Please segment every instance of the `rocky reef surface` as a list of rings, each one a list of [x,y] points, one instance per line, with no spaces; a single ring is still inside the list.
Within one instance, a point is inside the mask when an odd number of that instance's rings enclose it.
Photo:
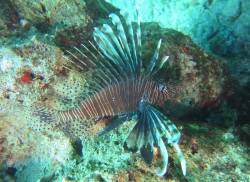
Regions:
[[[169,27],[181,31],[185,29],[188,36],[173,29],[166,28],[164,24],[155,18],[158,12],[165,12],[145,3],[141,10],[151,10],[151,18],[144,13],[141,20],[151,22],[142,24],[143,61],[146,65],[158,40],[162,38],[163,42],[160,56],[169,55],[169,61],[166,67],[159,74],[159,80],[183,85],[178,95],[178,104],[166,103],[165,111],[181,131],[182,137],[180,145],[187,160],[187,176],[183,178],[178,162],[170,148],[170,160],[168,173],[163,177],[157,177],[154,173],[155,167],[146,165],[138,155],[123,150],[123,142],[126,138],[134,123],[127,123],[122,127],[100,138],[96,137],[95,133],[105,125],[105,121],[92,128],[90,136],[83,135],[79,138],[73,138],[74,133],[41,125],[37,118],[31,114],[37,106],[44,106],[57,110],[65,110],[76,106],[88,92],[88,83],[92,76],[88,71],[79,73],[65,68],[63,64],[69,64],[65,58],[65,50],[91,39],[93,28],[103,22],[110,12],[117,12],[118,9],[103,1],[81,1],[75,0],[65,1],[61,0],[51,1],[47,0],[37,1],[28,0],[8,0],[0,2],[1,6],[0,13],[0,87],[0,181],[9,182],[13,181],[22,182],[45,181],[147,181],[196,181],[200,179],[207,181],[250,181],[249,136],[250,131],[248,114],[241,113],[248,110],[247,105],[243,102],[247,95],[245,91],[248,81],[241,82],[238,76],[248,79],[241,74],[235,77],[239,70],[232,72],[224,54],[218,54],[212,48],[206,52],[196,45],[192,40],[205,48],[215,39],[230,27],[236,29],[234,23],[241,27],[247,26],[245,22],[241,22],[237,17],[233,22],[224,25],[216,24],[217,34],[211,39],[206,38],[213,28],[207,28],[215,25],[210,22],[203,24],[193,20],[196,24],[191,24],[191,18],[184,13],[178,12],[179,19]],[[227,44],[217,43],[223,51],[233,48],[233,56],[246,55],[244,50],[240,51]],[[216,10],[218,1],[208,1],[203,5]],[[230,8],[226,6],[219,20],[229,16]],[[194,13],[196,6],[201,7],[198,1],[193,4],[186,3]],[[236,39],[247,44],[247,39],[241,39],[242,31]],[[234,41],[227,37],[223,37],[223,42]],[[156,164],[159,157],[156,150],[154,158]],[[160,15],[164,17],[174,17],[174,12],[167,14],[172,16]],[[248,3],[244,1],[239,6],[246,7]],[[188,23],[181,22],[181,17],[185,17]],[[204,37],[199,34],[207,27]],[[234,83],[243,89],[235,90]],[[162,27],[150,21],[158,21]],[[119,4],[120,8],[131,7]],[[247,14],[242,7],[242,16]],[[201,13],[198,7],[195,13]],[[239,94],[241,100],[235,100]],[[166,7],[172,6],[170,2]]]

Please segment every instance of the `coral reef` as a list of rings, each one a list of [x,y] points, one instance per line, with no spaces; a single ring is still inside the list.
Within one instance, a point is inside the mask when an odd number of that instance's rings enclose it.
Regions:
[[[86,26],[88,19],[88,15],[87,17],[86,12],[85,1],[78,1],[72,0],[68,1],[62,0],[57,0],[53,1],[47,0],[38,1],[26,0],[22,1],[16,0],[9,0],[18,12],[20,17],[29,21],[35,26],[37,26],[39,30],[46,30],[54,25],[57,29],[64,28],[68,28],[78,26]]]
[[[100,0],[94,2],[73,0],[67,1],[57,1],[7,0],[1,1],[0,20],[0,153],[0,180],[9,182],[14,181],[20,182],[47,181],[139,181],[201,181],[250,181],[249,132],[249,103],[245,102],[249,96],[249,60],[246,55],[249,38],[247,34],[243,34],[249,27],[248,22],[247,1],[234,0],[229,2],[221,1],[170,1],[167,6],[163,6],[160,2],[151,7],[153,1],[145,1],[141,5],[142,17],[143,21],[160,21],[162,26],[170,27],[186,33],[191,37],[171,29],[162,28],[155,23],[142,23],[144,65],[147,64],[158,39],[162,38],[161,56],[169,55],[169,61],[166,67],[157,75],[160,81],[166,81],[180,86],[177,103],[166,103],[165,111],[183,133],[180,146],[187,160],[187,176],[183,178],[178,161],[170,147],[169,172],[161,178],[154,175],[155,166],[160,160],[159,151],[155,150],[153,166],[147,167],[138,154],[133,154],[123,149],[123,143],[135,122],[132,121],[102,137],[97,137],[94,133],[104,127],[108,119],[100,121],[98,125],[92,127],[88,135],[84,134],[79,138],[73,138],[74,134],[66,132],[60,129],[52,129],[44,123],[40,123],[32,113],[36,107],[44,106],[56,110],[66,110],[78,105],[88,92],[89,80],[95,75],[87,71],[68,70],[64,65],[71,65],[64,57],[64,50],[72,45],[77,45],[90,39],[93,27],[98,25],[110,12],[118,9]],[[227,58],[228,53],[234,56],[234,62],[224,61],[205,52],[195,44],[192,40],[216,54]],[[119,4],[124,8],[130,8],[133,1],[126,1],[126,6]],[[231,76],[237,79],[230,83]],[[218,7],[225,6],[221,12]],[[202,14],[202,19],[195,21]],[[217,18],[211,12],[216,12]],[[159,14],[165,10],[166,14]],[[241,57],[241,62],[236,62]],[[226,65],[229,65],[229,72]]]
[[[0,42],[1,42],[18,33],[17,28],[19,24],[19,18],[17,14],[17,11],[13,8],[11,3],[7,2],[9,1],[3,2],[1,0],[0,20],[0,35],[1,39]]]
[[[3,171],[7,171],[11,168],[16,170],[14,174],[8,176],[18,181],[36,181],[41,178],[45,176],[53,174],[60,166],[65,164],[70,158],[73,152],[69,138],[65,137],[62,133],[54,131],[49,133],[40,133],[30,129],[28,122],[30,122],[26,117],[24,109],[19,103],[19,105],[11,103],[11,105],[7,100],[1,102],[1,107],[4,103],[5,107],[4,114],[0,118],[0,130],[1,142],[0,146],[1,150],[1,167]],[[8,178],[7,173],[1,175],[1,179]]]

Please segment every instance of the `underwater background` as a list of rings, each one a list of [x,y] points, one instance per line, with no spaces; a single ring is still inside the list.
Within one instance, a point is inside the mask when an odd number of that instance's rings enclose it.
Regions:
[[[106,181],[123,182],[127,181],[144,182],[164,181],[245,182],[250,181],[250,49],[250,0],[141,0],[30,0],[0,0],[0,136],[0,182],[59,182]],[[142,33],[142,52],[143,64],[147,65],[160,38],[162,39],[160,57],[167,55],[169,59],[164,68],[160,70],[158,77],[159,81],[181,84],[182,88],[178,91],[179,99],[178,104],[165,103],[163,111],[179,129],[181,136],[179,143],[187,163],[187,175],[183,176],[179,162],[174,151],[169,147],[169,161],[167,173],[159,178],[155,173],[155,165],[147,165],[138,153],[132,153],[124,149],[123,144],[135,123],[127,122],[120,127],[101,137],[96,137],[96,133],[104,127],[109,118],[105,118],[96,125],[91,128],[90,134],[79,137],[74,137],[75,131],[52,128],[42,125],[33,112],[36,107],[43,106],[61,111],[73,108],[88,94],[89,82],[95,75],[87,71],[81,73],[67,69],[64,65],[71,64],[65,60],[67,50],[93,39],[92,35],[94,27],[98,27],[105,23],[110,13],[117,13],[121,10],[128,12],[127,20],[136,21],[136,8],[140,16]],[[160,157],[156,149],[154,153],[155,164]]]

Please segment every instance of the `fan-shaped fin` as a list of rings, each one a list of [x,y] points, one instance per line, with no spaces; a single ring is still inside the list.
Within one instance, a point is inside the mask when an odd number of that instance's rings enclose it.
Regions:
[[[136,44],[137,56],[138,64],[137,69],[140,70],[141,70],[142,66],[141,53],[141,33],[140,20],[140,16],[137,9],[136,10],[137,23],[136,26]]]
[[[109,24],[105,24],[100,28],[95,28],[93,35],[96,43],[101,53],[107,61],[109,61],[117,67],[119,71],[123,76],[123,79],[133,78],[139,75],[141,70],[140,69],[140,57],[139,52],[141,51],[136,49],[140,47],[140,29],[138,24],[135,37],[135,32],[132,26],[131,22],[124,17],[125,21],[125,24],[123,24],[119,16],[113,13],[109,15],[111,19],[113,26],[107,25]]]
[[[144,160],[147,164],[151,164],[153,159],[153,147],[149,144],[145,144],[145,146],[144,144],[140,150],[140,152]]]
[[[118,15],[112,13],[108,16],[111,18],[113,24],[116,28],[117,33],[116,35],[120,41],[121,46],[123,47],[124,53],[125,53],[127,57],[127,61],[128,65],[130,67],[130,71],[132,74],[136,74],[134,72],[134,61],[131,55],[131,53],[130,48],[128,43],[128,39],[126,35],[124,27]]]
[[[89,89],[95,91],[93,94],[100,88],[104,88],[110,84],[116,83],[140,76],[141,70],[141,32],[139,18],[133,27],[132,24],[127,18],[127,16],[125,16],[121,19],[118,15],[114,14],[110,14],[111,24],[103,24],[103,26],[98,28],[94,28],[93,37],[96,44],[95,46],[91,41],[89,45],[81,44],[81,47],[74,47],[72,51],[66,50],[68,56],[64,56],[71,64],[81,70],[85,70],[91,68],[98,69],[94,73],[93,81]],[[66,68],[70,70],[70,66]]]
[[[186,173],[186,162],[182,153],[178,145],[179,137],[179,133],[177,129],[165,115],[164,115],[154,107],[142,99],[140,105],[138,115],[138,121],[129,135],[125,143],[125,147],[132,151],[140,151],[143,158],[149,164],[152,160],[152,153],[153,147],[158,147],[163,161],[163,166],[157,169],[157,175],[162,176],[166,173],[168,164],[168,154],[167,150],[166,145],[163,141],[166,137],[168,142],[176,149],[177,155],[181,162],[182,169],[184,176]]]
[[[147,68],[146,69],[147,74],[148,73],[152,73],[155,68],[155,66],[156,66],[159,54],[159,48],[160,50],[162,40],[160,39],[158,42],[157,47],[152,58],[151,59],[151,60]]]
[[[142,122],[137,122],[133,129],[127,138],[124,146],[126,148],[124,149],[131,150],[129,151],[135,152],[139,149],[140,149],[137,145],[138,141],[138,137],[141,131],[140,128],[144,122],[144,120],[140,121]]]
[[[186,161],[182,152],[181,149],[180,149],[178,144],[174,143],[173,146],[175,149],[177,153],[177,156],[180,161],[183,175],[185,176],[186,174]]]
[[[130,22],[128,18],[124,18],[125,20],[126,25],[128,34],[127,38],[130,43],[129,45],[131,57],[132,59],[132,64],[134,72],[138,71],[137,70],[138,60],[137,61],[138,57],[137,52],[135,44],[135,39],[134,32],[131,21]],[[128,17],[128,13],[124,11],[121,11],[121,15],[124,17]]]
[[[103,30],[104,32],[108,37],[109,35],[110,40],[115,48],[115,49],[119,55],[120,56],[120,60],[119,60],[121,65],[123,66],[126,66],[127,62],[126,63],[127,58],[126,54],[124,54],[123,48],[122,48],[120,43],[119,42],[118,38],[116,37],[114,32],[112,28],[107,24],[104,24],[102,28],[102,32]],[[125,68],[127,67],[123,67]],[[128,69],[127,71],[129,71]]]
[[[155,122],[156,126],[160,132],[161,134],[161,138],[162,136],[166,138],[167,138],[167,142],[172,145],[175,149],[177,154],[178,159],[180,160],[182,170],[184,177],[186,174],[186,161],[183,154],[180,149],[178,145],[178,144],[180,137],[180,133],[174,124],[163,114],[155,108],[153,106],[149,106],[152,108],[149,111],[152,118]],[[166,151],[164,150],[166,149],[162,148],[163,151]],[[161,151],[161,147],[159,145],[159,147]],[[163,152],[162,154],[164,154]]]
[[[152,57],[150,62],[146,69],[146,74],[150,76],[155,74],[156,73],[163,67],[167,60],[168,60],[169,56],[167,56],[163,57],[160,61],[158,58],[159,58],[159,53],[162,41],[161,38],[158,42],[158,43],[153,56]]]
[[[68,54],[70,56],[65,58],[80,70],[84,70],[87,68],[98,68],[94,73],[93,82],[96,84],[92,84],[90,90],[96,90],[107,87],[109,84],[116,83],[130,79],[137,78],[141,73],[142,64],[141,57],[141,35],[140,18],[137,12],[137,21],[133,27],[131,21],[128,20],[128,16],[122,11],[123,18],[121,18],[117,15],[113,13],[109,15],[112,23],[108,24],[103,24],[103,26],[99,28],[94,28],[93,37],[96,44],[91,43],[88,45],[81,44],[81,48],[79,47],[74,47],[74,52],[70,51],[66,51]],[[151,60],[149,65],[146,69],[146,76],[150,76],[157,72],[164,64],[168,58],[167,56],[160,61],[158,60],[161,43],[161,40],[159,40],[157,47]]]

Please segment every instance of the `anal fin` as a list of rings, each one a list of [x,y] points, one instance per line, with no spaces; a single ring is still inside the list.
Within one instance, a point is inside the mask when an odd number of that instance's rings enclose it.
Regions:
[[[117,128],[125,122],[131,120],[132,118],[135,114],[136,113],[131,112],[129,113],[127,113],[114,117],[108,125],[109,126],[107,126],[102,130],[97,133],[98,136],[101,136],[107,133],[116,128]]]

